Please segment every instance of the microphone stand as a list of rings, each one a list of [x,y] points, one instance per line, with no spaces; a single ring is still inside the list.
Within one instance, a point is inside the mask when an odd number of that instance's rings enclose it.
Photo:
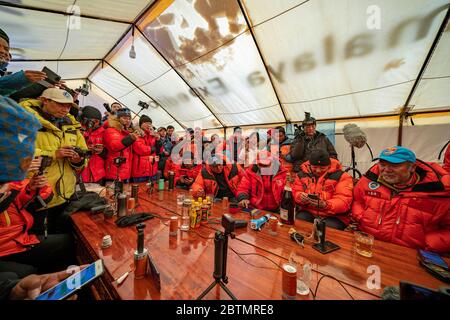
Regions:
[[[228,278],[226,274],[227,255],[228,245],[228,238],[229,234],[233,239],[235,237],[234,233],[228,233],[226,229],[225,233],[220,231],[216,231],[214,241],[215,245],[214,262],[214,272],[213,274],[214,280],[211,284],[196,300],[200,300],[204,298],[212,289],[218,285],[225,291],[232,300],[238,300],[229,289],[226,285],[228,282]]]

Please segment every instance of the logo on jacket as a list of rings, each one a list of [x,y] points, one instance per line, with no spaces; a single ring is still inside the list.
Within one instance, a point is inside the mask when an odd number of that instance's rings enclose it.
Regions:
[[[369,189],[374,190],[378,189],[380,186],[380,184],[376,182],[372,181],[371,183],[370,181],[368,185]]]

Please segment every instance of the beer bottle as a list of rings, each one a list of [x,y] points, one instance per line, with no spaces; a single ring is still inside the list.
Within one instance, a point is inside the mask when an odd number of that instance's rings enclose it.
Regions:
[[[295,220],[295,203],[292,191],[290,174],[288,172],[286,179],[286,184],[283,193],[280,208],[280,219],[281,223],[289,225],[293,225]]]

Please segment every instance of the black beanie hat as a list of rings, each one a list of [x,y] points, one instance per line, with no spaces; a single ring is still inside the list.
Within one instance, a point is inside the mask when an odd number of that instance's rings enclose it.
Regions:
[[[144,123],[148,122],[152,123],[152,119],[149,117],[145,115],[142,115],[139,120],[139,127]]]
[[[328,152],[324,150],[320,149],[316,150],[313,150],[311,153],[309,161],[311,165],[322,166],[327,166],[331,164],[331,161]]]
[[[93,119],[97,119],[101,121],[102,118],[101,113],[98,109],[92,106],[86,106],[82,109],[82,113],[81,117],[83,118]]]
[[[9,38],[5,32],[0,28],[0,38],[3,38],[8,44],[9,46]]]
[[[127,108],[124,108],[117,110],[116,115],[117,118],[119,118],[123,116],[130,116],[131,118],[131,111]]]

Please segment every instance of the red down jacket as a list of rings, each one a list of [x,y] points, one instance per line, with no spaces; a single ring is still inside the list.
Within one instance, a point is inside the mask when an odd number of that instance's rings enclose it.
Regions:
[[[416,170],[419,180],[413,187],[408,190],[397,192],[378,182],[379,174],[378,164],[374,165],[360,180],[355,187],[352,211],[352,217],[358,222],[361,230],[374,235],[376,239],[418,249],[420,248],[437,252],[450,252],[450,176],[438,165],[434,163],[425,163],[418,160]]]
[[[33,200],[35,196],[35,192],[27,188],[29,180],[27,179],[20,182],[16,182],[10,183],[10,191],[16,194],[15,198],[8,208],[4,212],[0,213],[0,257],[2,257],[21,252],[26,251],[29,246],[39,243],[38,238],[34,235],[28,234],[28,230],[33,226],[34,220],[29,211],[34,211],[41,208],[40,202]],[[53,197],[52,188],[48,185],[40,189],[40,195],[44,202],[49,203]],[[25,208],[19,209],[25,206]]]
[[[144,137],[139,138],[132,146],[133,155],[132,164],[131,177],[136,178],[147,177],[151,177],[156,175],[158,163],[155,162],[156,150],[156,138],[148,133],[145,133]]]
[[[287,171],[282,165],[274,176],[261,176],[259,167],[257,165],[253,165],[245,170],[246,175],[244,175],[239,185],[237,193],[237,202],[246,199],[250,200],[250,205],[255,208],[263,210],[272,210],[278,208],[281,203],[282,195],[286,182]],[[271,192],[271,195],[264,198],[268,201],[268,203],[264,203],[263,199],[265,192]],[[269,184],[269,188],[267,188],[267,183]]]
[[[105,146],[108,152],[105,163],[106,179],[115,181],[118,167],[114,165],[114,159],[120,156],[126,158],[126,162],[120,166],[119,174],[120,180],[126,180],[131,178],[132,158],[131,145],[135,142],[131,137],[129,133],[123,126],[116,117],[113,116],[108,119],[109,128],[104,132],[104,140]]]
[[[350,219],[346,213],[350,210],[353,198],[353,181],[350,175],[342,171],[342,167],[339,161],[330,157],[331,163],[330,168],[326,174],[322,176],[317,180],[311,172],[309,161],[305,162],[301,165],[294,184],[293,189],[294,196],[296,203],[300,204],[307,211],[316,214],[318,208],[306,206],[301,203],[301,192],[312,194],[319,194],[321,200],[327,201],[327,207],[318,211],[319,215],[324,217],[335,216],[347,225]]]
[[[176,185],[178,181],[182,176],[186,176],[189,178],[193,178],[194,182],[202,168],[202,164],[195,165],[190,169],[186,168],[182,165],[177,165],[173,164],[172,170],[174,171],[175,175],[174,180]]]
[[[82,172],[82,176],[83,182],[98,182],[105,177],[105,161],[103,157],[98,154],[93,154],[90,158],[88,164]],[[86,141],[88,148],[97,144],[104,144],[103,140],[104,136],[105,129],[104,127],[100,127],[93,131],[84,133],[84,137]]]

